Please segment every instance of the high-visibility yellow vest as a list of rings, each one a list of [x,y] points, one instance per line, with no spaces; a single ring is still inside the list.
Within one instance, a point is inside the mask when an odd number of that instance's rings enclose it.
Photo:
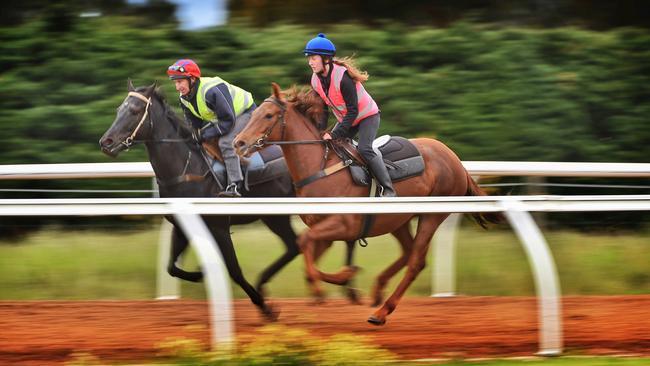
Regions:
[[[201,77],[199,88],[196,95],[196,99],[198,111],[192,106],[192,103],[182,98],[180,98],[181,103],[187,107],[195,116],[203,120],[215,123],[218,122],[216,115],[207,105],[205,101],[205,97],[208,90],[215,86],[222,84],[226,85],[231,96],[233,104],[235,118],[237,117],[253,105],[254,101],[250,92],[231,84],[218,77],[214,77],[210,78],[206,77]]]

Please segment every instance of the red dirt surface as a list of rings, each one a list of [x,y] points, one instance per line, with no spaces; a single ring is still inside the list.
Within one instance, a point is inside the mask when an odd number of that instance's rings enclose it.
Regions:
[[[533,355],[538,349],[537,303],[533,297],[459,297],[455,298],[405,298],[384,327],[376,327],[365,322],[372,311],[368,306],[349,305],[345,300],[333,299],[322,305],[314,305],[309,299],[274,300],[281,310],[279,323],[289,327],[305,329],[315,336],[328,336],[339,333],[351,333],[365,336],[404,359],[452,357],[505,356]],[[170,301],[0,301],[0,365],[36,365],[63,364],[83,353],[92,355],[106,362],[145,361],[157,358],[159,342],[176,337],[197,339],[207,346],[210,338],[206,303],[201,301],[174,300]],[[650,356],[650,295],[629,296],[565,297],[563,303],[564,351],[574,354],[633,354]],[[237,335],[251,333],[266,324],[248,301],[238,300],[234,304]]]

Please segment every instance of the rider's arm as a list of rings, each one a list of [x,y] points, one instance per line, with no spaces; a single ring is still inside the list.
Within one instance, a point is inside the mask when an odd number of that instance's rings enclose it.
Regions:
[[[233,101],[226,85],[224,84],[220,84],[210,89],[206,94],[206,104],[215,114],[217,118],[217,122],[213,124],[216,128],[216,133],[213,137],[221,136],[227,134],[234,126],[236,117],[234,111]]]
[[[356,84],[348,74],[347,70],[343,75],[341,82],[341,93],[346,104],[347,112],[342,121],[336,125],[331,134],[333,139],[340,138],[344,138],[349,137],[349,131],[352,126],[353,121],[358,117],[358,100],[356,90]]]
[[[323,112],[320,118],[318,127],[320,132],[321,131],[325,131],[328,126],[329,114],[329,109],[326,104],[325,106],[324,104],[323,111]]]

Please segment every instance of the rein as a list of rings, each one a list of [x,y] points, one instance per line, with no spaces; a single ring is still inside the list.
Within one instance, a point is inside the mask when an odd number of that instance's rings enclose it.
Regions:
[[[306,144],[322,144],[327,142],[324,140],[310,140],[288,141],[285,140],[285,135],[286,123],[284,119],[284,115],[286,111],[286,106],[275,98],[274,97],[270,97],[265,99],[262,103],[268,102],[274,104],[280,108],[282,112],[276,120],[265,132],[256,142],[253,146],[257,148],[260,148],[265,145],[283,145]],[[266,140],[273,130],[278,123],[280,121],[282,129],[281,136],[281,140],[275,141],[268,141]]]
[[[190,140],[189,138],[185,139],[171,139],[149,140],[136,140],[135,137],[147,118],[149,117],[150,128],[153,129],[153,122],[149,113],[149,108],[152,104],[151,97],[147,97],[140,93],[135,91],[130,91],[127,96],[127,100],[130,97],[134,97],[142,101],[146,104],[144,113],[136,127],[129,137],[128,137],[121,143],[128,148],[137,142],[156,142],[160,143],[173,142],[186,142]],[[165,180],[159,180],[158,184],[162,186],[171,186],[187,182],[196,182],[204,180],[210,173],[221,190],[224,189],[223,188],[210,164],[209,160],[201,149],[202,155],[209,169],[203,175],[188,174],[187,172],[192,154],[190,149],[185,166],[181,175],[171,179]]]
[[[352,160],[343,158],[342,156],[337,153],[342,160],[341,162],[326,168],[325,166],[329,152],[330,146],[332,143],[326,140],[309,140],[287,141],[285,139],[285,135],[286,123],[284,117],[286,110],[286,106],[274,97],[268,97],[263,102],[273,103],[281,109],[281,113],[275,121],[256,142],[253,146],[257,148],[261,148],[265,145],[283,145],[306,144],[325,144],[325,152],[320,170],[314,174],[293,184],[297,188],[301,188],[319,179],[333,174],[347,167],[352,164]],[[281,140],[277,141],[267,141],[268,137],[278,123],[281,123],[282,130],[281,135]]]

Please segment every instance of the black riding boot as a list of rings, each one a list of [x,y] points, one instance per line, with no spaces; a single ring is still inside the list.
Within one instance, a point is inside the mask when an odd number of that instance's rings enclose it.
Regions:
[[[370,168],[371,172],[383,189],[381,193],[381,197],[396,197],[396,193],[394,189],[388,172],[384,164],[383,159],[379,156],[375,156],[372,160],[368,162],[368,167]]]

